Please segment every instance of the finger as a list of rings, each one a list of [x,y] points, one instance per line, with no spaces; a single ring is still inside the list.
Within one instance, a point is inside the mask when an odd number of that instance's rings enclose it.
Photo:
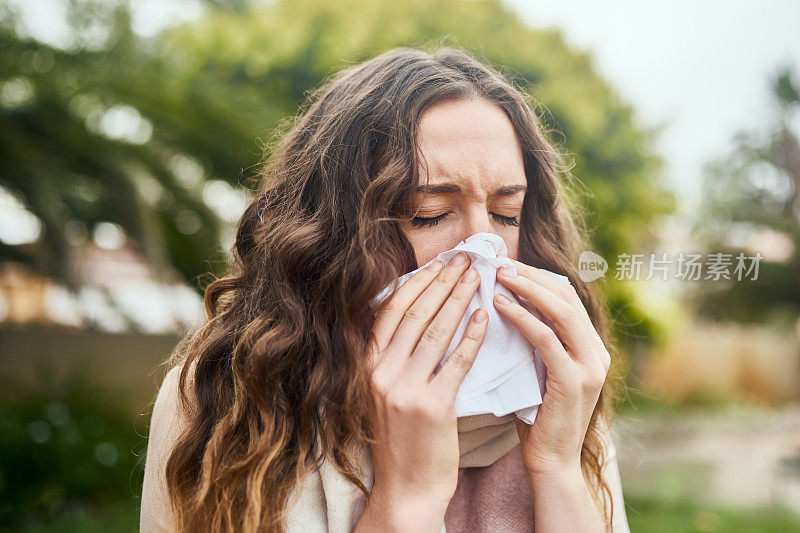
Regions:
[[[422,335],[449,296],[463,273],[469,266],[470,262],[465,253],[459,253],[447,263],[430,284],[405,312],[393,336],[386,349],[384,358],[392,358],[393,369],[404,365],[416,347]]]
[[[377,315],[373,327],[374,341],[371,345],[369,357],[374,368],[379,363],[381,355],[389,344],[398,326],[407,310],[436,277],[444,265],[441,261],[435,261],[425,268],[421,269],[413,275],[389,297]]]
[[[586,325],[594,327],[583,303],[573,285],[566,281],[562,281],[546,271],[512,259],[517,269],[517,273],[543,286],[561,298],[569,304],[575,306],[580,312],[581,318],[585,321]],[[504,271],[500,269],[498,278],[503,278]]]
[[[423,333],[411,357],[405,366],[404,375],[410,382],[425,383],[428,379],[445,354],[452,341],[453,336],[458,328],[480,283],[480,276],[476,270],[468,269],[461,277],[450,295],[432,321]]]
[[[514,276],[499,276],[503,285],[525,298],[540,312],[552,322],[558,334],[574,355],[579,359],[585,360],[592,357],[595,347],[588,336],[587,325],[581,318],[580,311],[543,286],[522,275]],[[527,312],[523,307],[523,311]]]
[[[441,369],[430,378],[429,384],[435,395],[439,395],[440,401],[447,402],[451,405],[455,402],[455,398],[459,388],[469,370],[473,364],[484,340],[488,323],[488,314],[485,309],[479,308],[471,316],[463,337],[455,349],[448,357]]]
[[[558,374],[562,374],[568,371],[573,362],[571,357],[562,344],[552,329],[516,302],[510,301],[506,303],[502,303],[501,295],[497,295],[493,300],[495,307],[501,314],[515,325],[520,331],[538,350],[548,370]]]
[[[542,285],[561,297],[577,309],[582,320],[586,326],[589,338],[601,352],[605,350],[605,344],[595,328],[594,324],[574,286],[570,283],[557,278],[547,271],[526,264],[512,259],[516,267],[518,273]],[[499,278],[504,277],[500,274]]]

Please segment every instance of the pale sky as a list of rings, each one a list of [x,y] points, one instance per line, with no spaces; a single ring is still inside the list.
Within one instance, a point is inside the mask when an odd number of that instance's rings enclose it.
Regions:
[[[766,127],[771,117],[769,79],[779,66],[791,63],[800,77],[800,0],[741,1],[677,0],[666,2],[627,0],[569,0],[504,0],[531,28],[558,27],[568,43],[593,54],[599,71],[635,109],[639,121],[645,125],[665,125],[657,146],[667,163],[666,174],[683,201],[682,212],[688,211],[698,198],[703,162],[728,153],[734,133],[743,128]]]

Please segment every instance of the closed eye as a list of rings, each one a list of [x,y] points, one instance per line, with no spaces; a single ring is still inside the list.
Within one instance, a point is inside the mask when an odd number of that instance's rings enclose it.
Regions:
[[[508,217],[497,214],[492,213],[492,216],[499,222],[505,225],[517,227],[519,226],[519,222],[517,217]]]
[[[413,227],[431,227],[436,225],[447,217],[450,213],[444,213],[435,217],[420,217],[416,216],[412,218],[411,223]],[[491,214],[495,220],[504,225],[518,227],[519,223],[517,217],[507,217],[499,214],[491,213]]]

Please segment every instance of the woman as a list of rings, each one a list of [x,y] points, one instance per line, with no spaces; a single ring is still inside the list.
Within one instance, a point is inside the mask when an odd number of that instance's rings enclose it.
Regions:
[[[154,407],[143,492],[142,529],[278,531],[319,511],[325,530],[394,531],[487,530],[588,531],[627,530],[614,448],[608,436],[611,406],[606,377],[610,362],[607,327],[600,304],[575,272],[575,257],[583,242],[563,199],[559,161],[526,101],[501,75],[460,51],[444,48],[433,54],[401,47],[342,71],[322,87],[263,169],[264,184],[239,223],[231,274],[210,284],[204,293],[209,320],[181,349],[161,388]],[[373,312],[369,301],[388,283],[480,231],[501,235],[519,275],[497,277],[504,286],[533,303],[555,326],[552,330],[515,302],[496,300],[492,304],[538,348],[548,370],[546,392],[534,425],[517,422],[519,445],[487,467],[459,469],[459,438],[453,400],[484,339],[487,311],[477,309],[458,347],[438,373],[431,372],[444,353],[480,281],[465,259],[421,270]],[[326,499],[294,506],[296,494],[318,494],[305,488],[318,468],[327,465],[361,491],[363,503],[334,526],[346,496],[318,483]],[[372,487],[365,486],[353,445],[361,443],[371,449]],[[533,266],[567,275],[575,289],[552,279]]]

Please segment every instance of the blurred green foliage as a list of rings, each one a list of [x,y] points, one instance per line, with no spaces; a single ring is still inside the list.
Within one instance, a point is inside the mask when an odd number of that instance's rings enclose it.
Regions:
[[[124,502],[89,510],[85,509],[74,509],[57,516],[43,518],[39,517],[27,521],[25,525],[17,529],[17,533],[72,533],[76,532],[85,533],[132,532],[139,531],[139,516],[138,503],[130,502]]]
[[[706,283],[696,295],[699,311],[710,317],[744,322],[765,323],[792,327],[800,314],[800,142],[792,120],[800,111],[800,83],[790,68],[779,70],[772,80],[773,121],[754,124],[753,130],[737,134],[734,147],[728,155],[709,163],[704,188],[704,215],[698,228],[711,249],[749,256],[756,255],[726,238],[737,233],[751,233],[765,230],[783,238],[790,250],[787,258],[767,257],[760,261],[757,279],[744,282]]]
[[[68,513],[80,513],[125,501],[138,505],[143,473],[143,457],[146,446],[145,439],[137,434],[130,412],[124,405],[115,403],[114,391],[102,390],[80,379],[60,386],[57,394],[21,392],[20,387],[5,382],[0,392],[0,528],[20,527],[32,520],[41,521]]]
[[[780,533],[800,530],[800,518],[786,509],[779,507],[772,508],[738,509],[727,507],[715,507],[699,505],[695,502],[655,499],[638,497],[630,493],[626,493],[626,509],[630,530],[634,532],[661,533],[681,532],[686,533],[735,532],[746,531],[752,533]]]
[[[224,182],[238,188],[264,154],[281,120],[295,115],[307,92],[338,70],[401,44],[431,49],[440,44],[461,47],[492,63],[541,104],[539,111],[553,141],[565,150],[575,178],[568,187],[585,212],[595,251],[612,261],[620,253],[640,249],[653,239],[652,224],[674,206],[661,177],[661,162],[651,147],[654,133],[637,126],[633,111],[597,72],[589,54],[570,49],[556,30],[531,30],[498,1],[344,1],[297,0],[260,3],[215,1],[208,4],[204,17],[145,40],[132,31],[130,14],[124,3],[71,1],[74,47],[58,48],[19,36],[11,15],[0,28],[0,68],[4,73],[0,95],[7,93],[0,110],[0,185],[16,194],[44,223],[44,238],[36,245],[1,246],[0,257],[26,260],[71,283],[77,283],[68,261],[76,227],[89,230],[101,220],[117,223],[138,243],[141,251],[161,272],[173,266],[190,282],[207,271],[220,274],[230,229],[204,201],[215,190],[207,185]],[[610,278],[606,283],[613,317],[621,322],[618,332],[646,338],[657,330],[658,321],[639,308],[622,284]],[[127,124],[129,131],[118,131],[115,121]]]
[[[0,71],[3,75],[0,104],[0,185],[17,196],[41,220],[44,232],[38,244],[0,247],[0,257],[23,261],[56,276],[72,288],[81,283],[70,264],[70,250],[80,235],[106,220],[120,225],[160,273],[170,264],[190,279],[208,269],[209,253],[219,244],[220,221],[197,193],[204,173],[233,178],[243,162],[251,161],[252,127],[240,125],[235,114],[216,121],[226,103],[216,91],[201,87],[192,89],[170,72],[155,44],[142,41],[131,31],[129,10],[119,3],[71,2],[68,13],[74,42],[66,50],[16,35],[16,17],[10,11],[0,27]],[[187,219],[196,220],[194,233],[181,232],[181,223]]]

